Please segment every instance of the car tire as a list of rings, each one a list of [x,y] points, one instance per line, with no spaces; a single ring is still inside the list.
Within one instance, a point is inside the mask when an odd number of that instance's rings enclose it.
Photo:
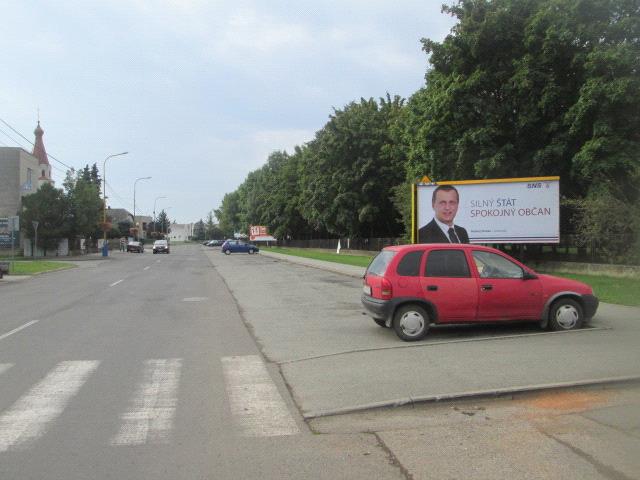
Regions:
[[[230,255],[231,253],[232,252],[228,249],[227,248],[224,252],[226,255]]]
[[[584,315],[581,305],[576,301],[570,298],[562,298],[553,303],[550,311],[549,324],[552,330],[557,331],[564,331],[578,329],[581,327],[584,321]]]
[[[153,250],[153,254],[156,254],[158,252],[154,251]]]
[[[254,249],[250,249],[249,248],[248,253],[252,255],[253,253],[254,255]]]
[[[398,337],[404,341],[417,341],[423,339],[429,328],[430,319],[425,309],[419,305],[413,304],[400,306],[394,315],[392,325]]]
[[[386,328],[386,320],[382,319],[379,319],[373,318],[373,320],[378,326]]]

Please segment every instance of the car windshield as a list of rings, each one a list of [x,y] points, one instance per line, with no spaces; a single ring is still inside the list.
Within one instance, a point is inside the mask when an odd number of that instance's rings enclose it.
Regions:
[[[167,242],[164,240],[158,240],[154,242],[154,245],[166,245]]]
[[[367,269],[367,273],[376,275],[380,276],[384,274],[388,265],[397,252],[389,250],[384,250],[379,253],[372,261]]]

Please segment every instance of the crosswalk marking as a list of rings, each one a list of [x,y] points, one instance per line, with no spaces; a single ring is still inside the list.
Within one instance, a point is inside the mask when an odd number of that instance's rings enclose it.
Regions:
[[[143,376],[143,380],[132,398],[130,410],[122,415],[122,424],[119,432],[111,441],[111,445],[139,445],[149,443],[167,443],[172,427],[177,403],[177,391],[179,382],[182,360],[174,358],[175,359],[154,359],[146,361]]]
[[[62,412],[70,399],[74,396],[100,363],[96,361],[66,361],[59,364],[40,382],[14,404],[10,409],[0,416],[0,453],[12,449],[20,449],[27,446],[45,433],[49,423],[56,419]]]
[[[234,419],[240,428],[243,436],[255,437],[295,435],[300,432],[297,426],[259,356],[255,355],[222,358],[223,371],[232,414]]]

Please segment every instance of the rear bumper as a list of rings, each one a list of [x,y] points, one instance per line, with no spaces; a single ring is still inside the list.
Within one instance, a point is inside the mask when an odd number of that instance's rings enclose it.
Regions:
[[[582,295],[583,310],[584,318],[587,320],[592,318],[595,314],[599,305],[599,301],[597,297],[593,295]]]
[[[365,309],[370,316],[376,319],[381,320],[387,320],[391,315],[393,311],[393,306],[391,301],[387,300],[383,300],[377,299],[365,294],[361,295],[361,301]]]

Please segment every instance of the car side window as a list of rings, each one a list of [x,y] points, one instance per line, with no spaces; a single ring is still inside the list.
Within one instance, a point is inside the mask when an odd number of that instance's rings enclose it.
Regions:
[[[396,273],[401,276],[419,276],[421,259],[424,252],[425,251],[421,250],[417,251],[408,252],[400,261],[397,266]]]
[[[472,253],[480,278],[523,278],[524,271],[521,267],[502,256],[491,252],[481,251],[474,251]]]
[[[428,255],[425,270],[425,276],[430,277],[451,277],[458,278],[471,277],[470,272],[466,257],[462,250],[432,250]]]

